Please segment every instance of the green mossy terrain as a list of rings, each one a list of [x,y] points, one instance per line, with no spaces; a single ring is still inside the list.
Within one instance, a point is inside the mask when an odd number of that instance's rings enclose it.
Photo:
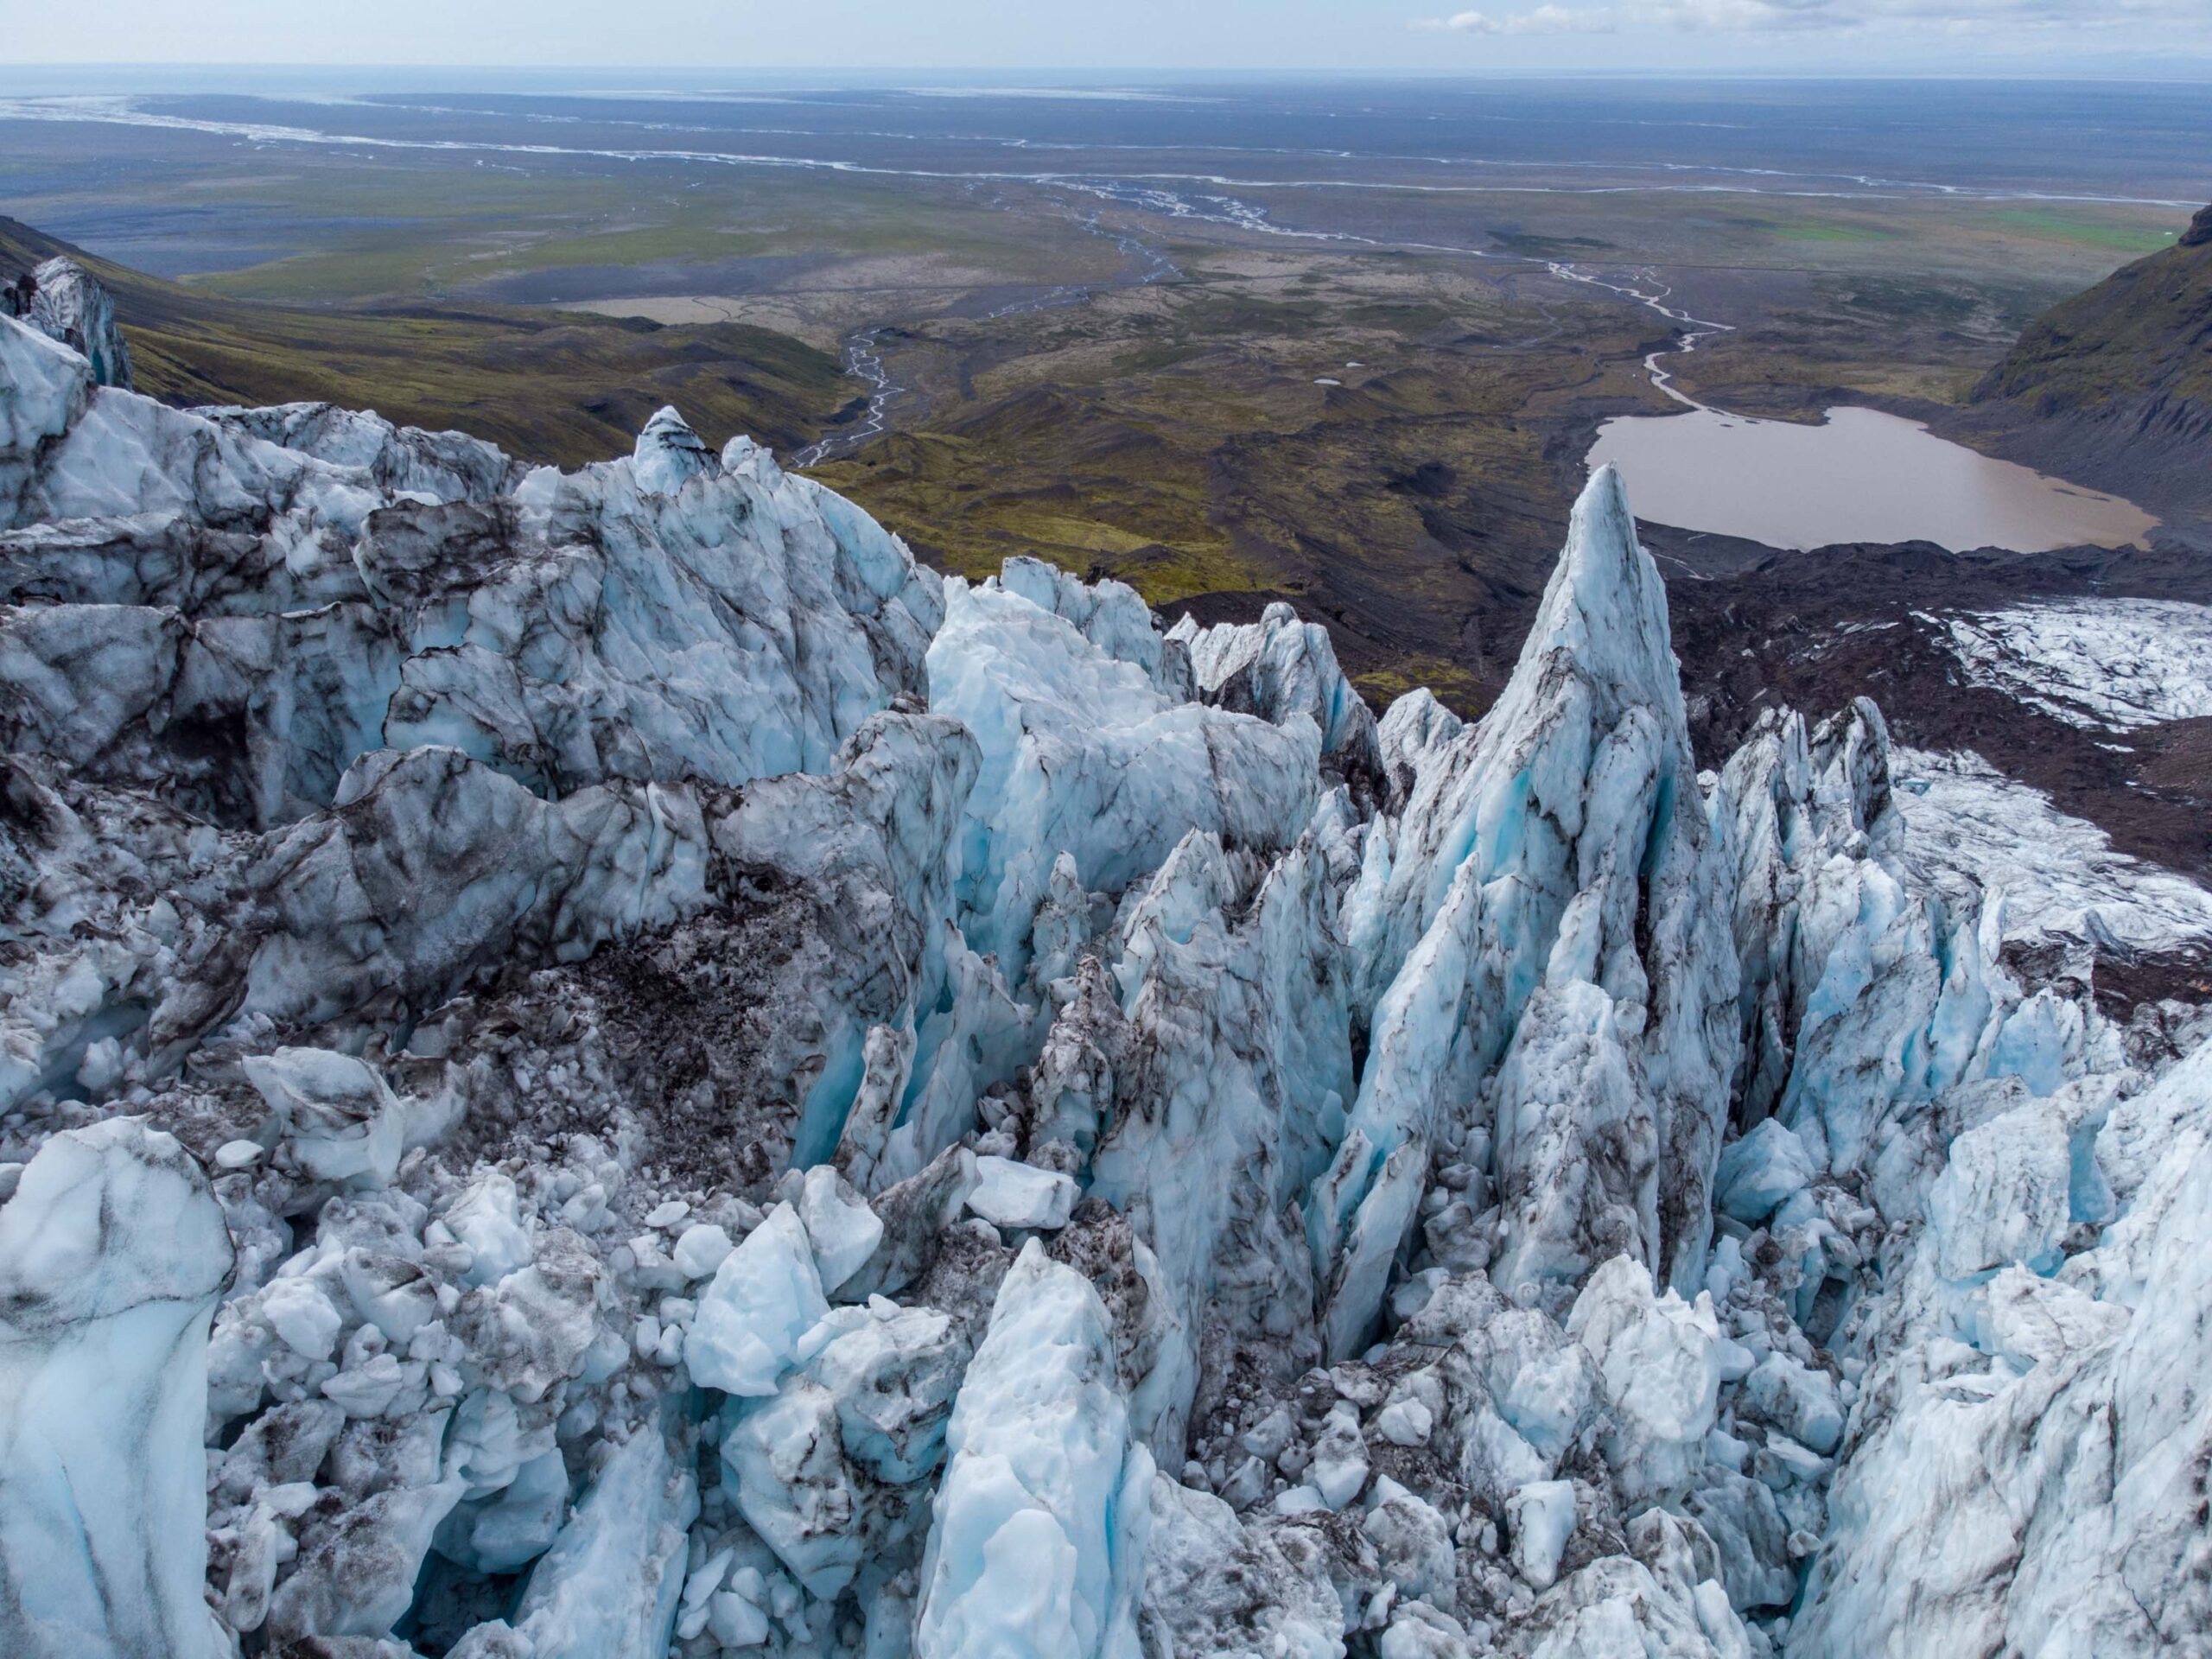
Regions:
[[[1576,468],[1565,435],[1589,409],[1656,402],[1633,365],[1653,340],[1643,319],[1598,297],[1512,298],[1452,263],[1185,249],[1181,279],[1018,320],[938,319],[900,331],[893,356],[903,391],[891,435],[816,472],[894,527],[939,568],[977,577],[994,573],[1008,554],[1033,553],[1081,575],[1123,579],[1170,617],[1188,607],[1207,621],[1243,613],[1274,596],[1332,623],[1349,673],[1377,702],[1421,682],[1465,711],[1479,712],[1503,683],[1556,545]]]
[[[2007,210],[1993,215],[2003,225],[2035,236],[2077,244],[2123,255],[2139,255],[2162,249],[2174,239],[2159,232],[2135,226],[2113,224],[2075,213],[2048,210]]]
[[[742,430],[783,448],[809,441],[851,393],[836,359],[785,334],[733,323],[665,327],[642,321],[521,308],[309,309],[225,299],[146,276],[60,244],[12,219],[0,219],[0,270],[10,274],[59,252],[79,260],[110,289],[130,349],[139,390],[176,404],[320,401],[373,410],[402,424],[466,429],[526,460],[574,466],[626,451],[654,409],[674,402],[711,442]]]

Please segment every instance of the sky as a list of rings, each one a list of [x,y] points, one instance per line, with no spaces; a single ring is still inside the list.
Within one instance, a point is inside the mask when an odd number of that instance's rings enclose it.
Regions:
[[[1081,71],[1387,71],[1446,73],[1647,73],[2102,74],[2196,79],[2212,75],[2212,0],[1484,0],[1479,9],[1415,0],[712,0],[688,8],[625,10],[593,0],[78,0],[34,6],[24,0],[7,22],[0,68],[58,63],[661,67],[702,70],[1054,68]]]

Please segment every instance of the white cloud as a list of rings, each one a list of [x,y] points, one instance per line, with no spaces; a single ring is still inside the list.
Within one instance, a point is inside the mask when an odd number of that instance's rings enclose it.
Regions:
[[[1607,33],[1625,28],[1657,27],[1705,33],[1891,29],[1970,33],[1987,29],[2105,29],[2127,22],[2167,21],[2203,28],[2207,18],[2206,0],[1621,0],[1618,3],[1572,7],[1548,3],[1522,12],[1469,11],[1414,21],[1413,29],[1502,36]]]
[[[1576,10],[1555,4],[1542,4],[1525,13],[1499,15],[1471,10],[1444,17],[1415,21],[1413,28],[1481,35],[1522,35],[1609,32],[1617,26],[1611,7]]]

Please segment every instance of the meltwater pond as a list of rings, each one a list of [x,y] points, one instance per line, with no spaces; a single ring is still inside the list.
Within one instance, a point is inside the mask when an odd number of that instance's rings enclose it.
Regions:
[[[1612,418],[1601,427],[1588,464],[1615,463],[1625,477],[1637,516],[1652,523],[1751,539],[1776,548],[1800,550],[1845,542],[1930,541],[1955,551],[1989,546],[2028,553],[2085,543],[2113,547],[2140,543],[2158,521],[2125,499],[2090,491],[1978,453],[1936,435],[1919,423],[1866,408],[1833,407],[1819,425],[1751,418],[1697,406],[1681,414]]]

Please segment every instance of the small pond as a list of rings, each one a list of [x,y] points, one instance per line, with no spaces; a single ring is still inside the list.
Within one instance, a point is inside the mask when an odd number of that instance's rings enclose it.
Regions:
[[[1610,461],[1622,471],[1637,516],[1649,522],[1751,539],[1773,547],[1801,550],[1839,543],[1928,541],[1956,551],[1988,546],[2027,553],[2087,543],[2113,547],[2140,543],[2158,521],[2133,504],[1978,454],[1898,416],[1864,408],[1831,408],[1820,425],[1751,418],[1695,406],[1682,414],[1612,418],[1603,425],[1588,458],[1592,467]]]

